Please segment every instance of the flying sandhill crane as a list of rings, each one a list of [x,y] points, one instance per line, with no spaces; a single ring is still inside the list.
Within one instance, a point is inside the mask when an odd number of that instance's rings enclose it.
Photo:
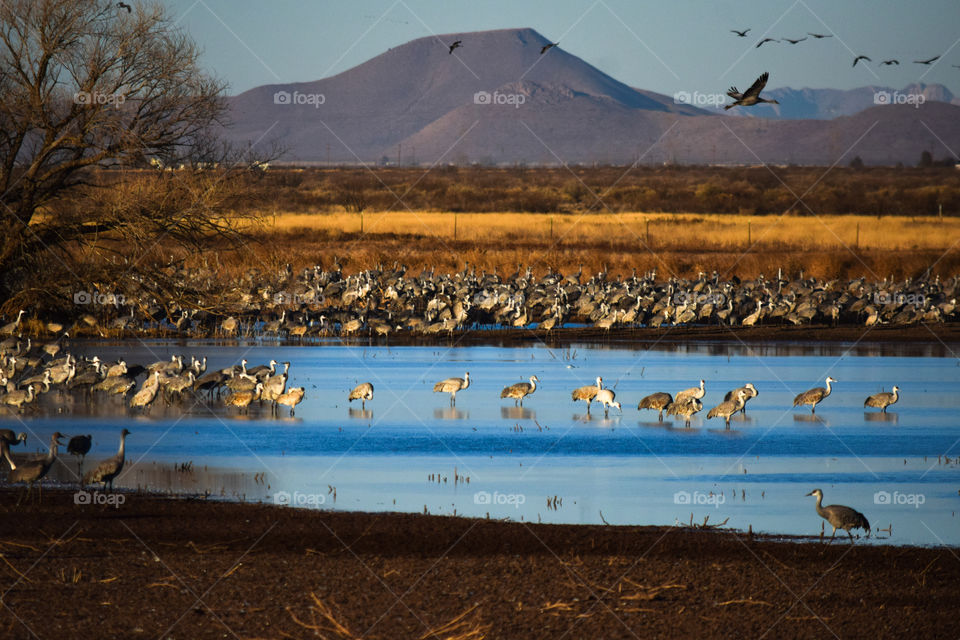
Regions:
[[[820,39],[833,37],[832,34],[820,34],[809,32],[806,33],[816,39]]]
[[[688,398],[681,401],[676,400],[666,407],[667,416],[672,415],[679,417],[684,418],[686,427],[690,427],[692,416],[702,410],[703,406],[699,399],[695,398]]]
[[[84,485],[95,483],[100,483],[102,488],[113,490],[113,481],[122,471],[125,461],[125,439],[131,432],[125,428],[121,432],[120,445],[116,455],[102,462],[84,476],[83,481]]]
[[[264,387],[263,383],[257,383],[253,390],[232,393],[231,395],[227,396],[224,402],[228,406],[235,406],[239,408],[241,414],[248,410],[250,404],[255,400],[259,400],[263,391]]]
[[[468,388],[470,384],[469,372],[466,372],[464,378],[449,378],[436,383],[433,388],[434,392],[450,393],[450,402],[451,406],[455,406],[455,400],[457,392]]]
[[[548,50],[558,45],[560,43],[548,43],[541,48],[540,55],[541,55],[545,54]]]
[[[452,54],[454,50],[461,47],[462,45],[462,41],[460,40],[456,40],[450,45],[449,46],[449,54]]]
[[[604,416],[608,417],[609,408],[613,406],[622,412],[621,402],[615,402],[615,392],[610,389],[600,389],[595,396],[594,401],[604,404]]]
[[[730,417],[744,406],[747,394],[743,389],[739,389],[735,399],[726,400],[713,408],[708,412],[707,417],[709,419],[716,417],[721,417],[725,419],[726,428],[729,429],[730,423]]]
[[[581,400],[587,402],[587,413],[590,414],[590,407],[597,394],[602,388],[602,378],[597,376],[595,385],[590,385],[577,388],[572,391],[571,396],[574,402]]]
[[[296,388],[292,388],[276,397],[274,407],[277,408],[281,405],[288,406],[290,407],[290,416],[294,417],[294,409],[303,399],[305,391],[305,387],[300,387]]]
[[[669,393],[661,392],[656,392],[645,397],[638,403],[638,410],[649,409],[658,410],[659,414],[658,420],[662,423],[664,409],[674,401]]]
[[[779,104],[777,100],[773,99],[767,100],[759,96],[768,81],[769,76],[769,72],[763,72],[745,92],[741,93],[733,85],[727,93],[728,96],[734,99],[734,103],[723,106],[726,111],[735,106],[752,106],[761,103]]]
[[[365,382],[356,386],[350,393],[348,397],[348,402],[351,402],[356,399],[360,399],[362,403],[362,409],[365,409],[365,401],[373,399],[374,389],[373,383]]]
[[[858,55],[854,60],[852,66],[855,67],[860,60],[864,60],[867,61],[872,62],[872,59],[865,55]]]
[[[808,39],[804,36],[803,38],[797,39],[783,38],[783,40],[793,45],[806,40]]]
[[[129,13],[131,13],[132,9],[130,5],[123,2],[118,2],[116,6],[120,9],[124,9]]]
[[[883,413],[886,413],[887,407],[897,402],[899,398],[898,394],[899,390],[899,386],[894,386],[891,392],[884,392],[875,394],[868,397],[864,403],[864,407],[869,407],[880,408]]]
[[[831,540],[835,537],[836,529],[844,529],[852,541],[853,537],[849,530],[860,528],[866,530],[868,539],[871,533],[871,529],[868,521],[863,514],[849,507],[841,505],[834,505],[822,506],[823,492],[819,489],[815,489],[806,496],[816,496],[816,512],[830,523],[833,528]]]
[[[739,410],[745,414],[745,410],[746,402],[758,396],[759,392],[755,387],[753,383],[749,382],[742,387],[730,391],[725,395],[724,400],[725,401],[733,400],[740,390],[745,392],[744,406]]]
[[[742,31],[737,30],[733,29],[729,31],[738,35],[736,36],[742,37],[746,37],[748,32],[752,30],[749,28]]]
[[[701,379],[698,387],[693,387],[680,391],[675,394],[674,401],[680,403],[692,398],[697,399],[702,399],[705,395],[705,381]]]
[[[529,382],[519,382],[504,388],[501,392],[500,398],[511,398],[515,400],[515,407],[518,403],[521,407],[524,397],[535,392],[537,387],[538,378],[535,374],[529,377]]]
[[[51,437],[48,454],[42,458],[26,461],[14,467],[12,460],[8,458],[11,468],[7,481],[11,483],[23,482],[27,484],[26,497],[30,494],[34,483],[40,481],[46,475],[56,459],[57,453],[57,447],[61,444],[60,439],[64,437],[60,432],[55,432]]]
[[[826,388],[820,387],[814,388],[797,395],[794,400],[793,406],[811,405],[811,414],[815,413],[815,406],[831,394],[832,390],[831,383],[838,381],[828,376],[826,379]]]
[[[755,48],[759,48],[764,44],[768,42],[778,42],[778,40],[772,38],[766,37],[759,41]]]
[[[890,60],[885,60],[881,62],[881,66],[882,65],[888,66],[895,65],[899,66],[899,61],[896,59],[888,59]]]
[[[72,437],[67,444],[67,453],[78,457],[78,477],[82,477],[82,467],[85,456],[90,450],[92,442],[92,435],[78,435]]]
[[[925,60],[918,60],[912,61],[916,64],[930,65],[941,57],[939,54],[935,56]]]

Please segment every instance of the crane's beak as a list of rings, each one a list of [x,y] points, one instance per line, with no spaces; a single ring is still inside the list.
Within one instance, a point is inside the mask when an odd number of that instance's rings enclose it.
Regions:
[[[807,494],[804,495],[806,496],[812,496],[814,492],[812,491]]]

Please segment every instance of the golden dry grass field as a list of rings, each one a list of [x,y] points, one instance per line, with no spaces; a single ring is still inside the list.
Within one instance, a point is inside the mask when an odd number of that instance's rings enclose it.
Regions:
[[[909,277],[932,267],[932,272],[944,274],[955,271],[960,240],[960,218],[945,217],[834,215],[830,216],[632,213],[442,213],[427,211],[366,211],[361,214],[352,212],[267,214],[251,233],[264,242],[251,249],[266,263],[290,262],[298,267],[316,264],[329,266],[336,255],[348,272],[398,260],[412,268],[433,267],[443,270],[460,270],[467,262],[479,269],[515,270],[520,264],[541,272],[548,267],[567,273],[583,266],[587,274],[605,267],[613,274],[657,268],[661,275],[695,276],[699,270],[749,278],[760,273],[775,274],[778,267],[794,276],[799,270],[817,277]]]

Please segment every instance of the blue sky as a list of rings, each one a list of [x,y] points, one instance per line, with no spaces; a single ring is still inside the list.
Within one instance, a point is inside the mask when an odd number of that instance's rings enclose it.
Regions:
[[[544,3],[519,0],[342,0],[252,2],[247,0],[163,0],[171,13],[204,49],[206,66],[229,83],[231,95],[262,84],[315,80],[341,72],[404,42],[433,34],[531,26],[546,37],[561,42],[561,47],[627,84],[668,94],[681,90],[722,91],[732,84],[747,85],[763,70],[771,72],[770,86],[850,88],[867,85],[885,85],[899,88],[912,82],[941,83],[960,95],[960,56],[960,3],[956,0],[922,0],[915,2],[880,0],[808,0],[739,2],[680,0],[654,2],[631,0],[552,0]],[[761,36],[801,38],[809,31],[836,34],[830,39],[804,41],[798,44],[770,43],[755,49]],[[850,67],[856,53],[873,57],[873,65]],[[921,66],[911,61],[943,54],[937,65]],[[900,66],[880,67],[880,60],[897,57]],[[739,38],[728,30],[753,28],[746,38]]]

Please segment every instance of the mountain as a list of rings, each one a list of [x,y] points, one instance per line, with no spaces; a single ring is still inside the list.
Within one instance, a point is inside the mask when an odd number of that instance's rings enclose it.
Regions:
[[[332,160],[348,161],[376,159],[385,154],[396,157],[396,144],[465,104],[473,104],[478,92],[489,92],[492,101],[500,98],[504,86],[519,81],[544,87],[557,94],[597,98],[626,109],[672,112],[674,104],[650,97],[627,86],[556,46],[541,56],[540,49],[550,41],[531,29],[513,29],[423,37],[392,49],[356,67],[332,77],[312,82],[260,86],[230,99],[232,136],[253,141],[270,129],[269,137],[282,139],[296,160],[324,160],[328,144]],[[446,45],[460,39],[464,44],[451,55]],[[311,103],[304,96],[322,96],[322,104]],[[283,100],[290,97],[290,104],[277,104],[274,97]],[[689,107],[675,111],[690,114]]]
[[[878,105],[900,102],[904,104],[922,95],[924,102],[936,101],[960,105],[960,98],[955,97],[945,86],[938,84],[913,83],[901,89],[877,86],[866,86],[848,90],[828,89],[793,89],[788,87],[769,89],[762,93],[764,97],[778,100],[779,105],[760,105],[751,109],[733,109],[729,115],[783,119],[830,119],[843,116],[848,116]],[[713,111],[722,112],[722,107],[717,107]]]
[[[531,29],[510,29],[425,37],[394,48],[338,75],[310,82],[264,85],[229,99],[231,125],[224,134],[237,141],[276,140],[289,151],[282,160],[289,162],[370,162],[397,161],[429,165],[444,163],[628,163],[633,162],[834,164],[858,155],[867,163],[916,163],[925,148],[939,158],[960,147],[960,107],[946,103],[955,98],[940,85],[916,85],[931,98],[919,107],[904,104],[874,105],[874,87],[847,91],[774,89],[765,93],[784,102],[772,118],[734,117],[739,108],[721,115],[687,104],[675,104],[673,97],[629,87],[558,46],[541,55],[541,48],[550,41]],[[458,39],[463,44],[451,54],[447,46]]]

